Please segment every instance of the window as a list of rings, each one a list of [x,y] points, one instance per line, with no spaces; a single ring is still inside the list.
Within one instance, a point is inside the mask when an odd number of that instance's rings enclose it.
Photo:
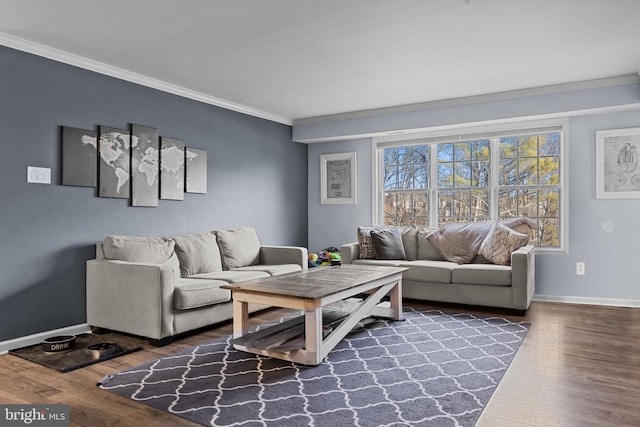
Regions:
[[[377,186],[376,195],[378,222],[390,225],[436,226],[453,222],[471,222],[527,216],[538,223],[532,243],[540,247],[554,249],[562,249],[562,200],[561,159],[563,132],[562,123],[532,128],[481,131],[470,134],[434,136],[409,140],[376,140],[380,181]]]

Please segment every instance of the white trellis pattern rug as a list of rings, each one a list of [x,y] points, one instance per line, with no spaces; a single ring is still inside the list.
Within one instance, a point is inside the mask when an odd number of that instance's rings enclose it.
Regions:
[[[363,426],[473,426],[507,369],[528,330],[529,324],[496,317],[481,317],[468,314],[449,314],[435,310],[417,311],[405,309],[405,321],[369,320],[346,337],[319,366],[311,367],[237,351],[231,345],[231,337],[217,340],[105,377],[98,385],[102,388],[201,424],[215,426],[296,426]]]

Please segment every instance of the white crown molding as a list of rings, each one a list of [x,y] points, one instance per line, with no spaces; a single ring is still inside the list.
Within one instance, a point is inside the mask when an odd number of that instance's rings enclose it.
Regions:
[[[575,304],[597,305],[619,307],[623,307],[640,308],[640,300],[639,300],[604,298],[585,297],[567,296],[541,295],[537,294],[533,296],[533,301],[566,303]]]
[[[545,95],[559,93],[638,83],[640,82],[640,71],[639,73],[598,79],[551,85],[494,93],[433,101],[374,109],[349,112],[331,115],[303,118],[293,120],[293,126],[299,126],[345,120],[365,118],[386,115],[406,113],[433,109],[505,100],[524,97]]]
[[[42,343],[44,339],[54,336],[63,335],[77,335],[85,333],[91,333],[90,326],[87,323],[39,333],[10,340],[0,342],[0,355],[7,353],[8,351],[36,344]]]
[[[237,112],[291,126],[294,123],[292,119],[263,111],[212,96],[173,84],[87,58],[14,36],[0,31],[0,45],[18,50],[91,71],[176,95]]]

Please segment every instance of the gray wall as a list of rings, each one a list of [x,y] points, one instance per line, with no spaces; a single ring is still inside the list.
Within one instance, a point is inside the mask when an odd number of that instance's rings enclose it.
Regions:
[[[85,322],[85,260],[95,257],[94,245],[108,234],[168,236],[183,233],[245,225],[255,226],[263,244],[307,245],[307,146],[291,141],[291,127],[215,107],[6,48],[0,48],[0,243],[0,341],[78,324]],[[126,128],[131,122],[158,128],[160,135],[183,139],[188,146],[208,151],[208,194],[185,194],[185,201],[160,201],[157,208],[130,207],[127,200],[97,198],[95,189],[61,185],[61,152],[60,129],[62,125],[90,129],[98,125]],[[26,184],[26,166],[50,167],[52,171],[52,185]]]
[[[536,293],[538,299],[640,306],[640,287],[638,283],[637,254],[640,237],[640,199],[622,200],[597,200],[595,194],[595,132],[599,130],[640,127],[640,84],[627,85],[561,94],[561,101],[573,110],[626,104],[630,109],[609,113],[589,111],[571,113],[567,143],[568,191],[568,253],[539,254],[536,259]],[[309,250],[313,252],[328,246],[337,246],[356,240],[356,230],[359,225],[372,224],[373,156],[371,137],[310,144],[309,150]],[[427,127],[434,124],[455,124],[457,120],[479,121],[483,118],[497,119],[525,112],[558,112],[558,96],[538,96],[495,102],[479,103],[412,113],[381,116],[371,119],[346,120],[312,124],[294,129],[299,136],[335,138],[343,130],[362,135],[377,129],[388,130],[405,121],[417,127]],[[358,205],[320,205],[319,163],[321,154],[357,151],[358,160]],[[613,221],[616,227],[614,233],[604,233],[601,228],[604,221]],[[586,261],[586,276],[575,275],[577,261]],[[510,109],[503,109],[505,102],[510,105]]]

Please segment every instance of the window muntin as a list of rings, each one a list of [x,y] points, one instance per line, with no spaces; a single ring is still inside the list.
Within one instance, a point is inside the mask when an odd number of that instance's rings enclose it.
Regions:
[[[538,227],[534,234],[532,243],[545,248],[559,248],[561,244],[561,206],[560,159],[562,131],[554,131],[495,136],[456,142],[440,142],[431,140],[427,143],[385,148],[383,158],[384,193],[383,223],[398,225],[440,225],[453,222],[483,221],[495,218],[502,219],[525,216],[537,221]]]

